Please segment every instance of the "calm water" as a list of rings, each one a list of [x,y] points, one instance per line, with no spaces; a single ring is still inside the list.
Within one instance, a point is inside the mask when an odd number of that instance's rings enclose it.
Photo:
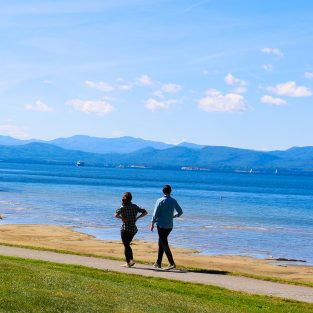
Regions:
[[[136,238],[157,241],[157,233],[151,233],[148,228],[155,201],[161,194],[161,188],[166,183],[173,185],[173,195],[179,202],[184,210],[182,218],[175,220],[175,230],[171,235],[171,242],[176,246],[194,248],[205,254],[238,254],[264,258],[269,256],[302,259],[313,265],[312,243],[313,239],[313,177],[268,175],[241,173],[222,173],[175,171],[140,169],[115,169],[68,166],[11,164],[0,163],[0,213],[6,214],[6,219],[0,223],[18,224],[41,223],[71,225],[81,231],[94,235],[100,239],[119,239],[119,221],[113,217],[113,213],[119,206],[122,192],[131,191],[134,197],[133,202],[147,209],[151,216],[139,221],[139,231]]]

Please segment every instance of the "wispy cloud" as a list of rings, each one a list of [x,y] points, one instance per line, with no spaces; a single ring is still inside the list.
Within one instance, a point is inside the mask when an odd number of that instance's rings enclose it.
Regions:
[[[85,81],[86,86],[87,86],[91,88],[99,90],[105,92],[110,92],[114,90],[114,88],[111,84],[104,82],[101,81],[97,82],[92,81],[88,80]]]
[[[166,93],[175,93],[179,92],[182,88],[180,85],[173,83],[169,83],[162,86],[162,91]]]
[[[273,48],[265,47],[267,48],[262,48],[261,51],[262,53],[267,54],[271,54],[281,58],[282,57],[284,56],[283,52],[279,49],[277,48]]]
[[[284,96],[295,97],[305,97],[310,96],[312,95],[312,91],[307,87],[303,86],[297,86],[295,81],[287,81],[289,82],[279,84],[275,86],[271,86],[267,87],[267,90],[278,95]]]
[[[114,107],[109,103],[105,101],[82,100],[78,99],[74,99],[67,102],[71,106],[76,110],[85,113],[96,114],[102,116],[106,115],[114,110]]]
[[[199,1],[195,3],[192,5],[191,5],[182,11],[182,13],[185,13],[190,11],[197,7],[205,4],[211,1],[209,0],[201,0],[203,1]]]
[[[243,96],[238,94],[233,93],[229,93],[224,95],[219,91],[215,89],[208,89],[206,93],[205,97],[198,100],[198,107],[202,110],[208,112],[229,112],[242,111],[246,110],[246,105]]]
[[[233,92],[238,93],[243,93],[247,91],[247,82],[241,79],[235,77],[230,73],[228,73],[224,80],[225,80],[225,83],[229,85],[234,87],[234,88]]]
[[[133,88],[133,84],[129,83],[127,84],[122,84],[117,86],[118,89],[124,91],[131,91]]]
[[[273,70],[273,65],[271,64],[263,64],[262,67],[265,71],[269,72]]]
[[[153,94],[161,98],[165,97],[164,96],[164,93],[171,93],[173,94],[178,92],[183,88],[179,85],[174,83],[169,83],[161,86],[160,89],[156,90]]]
[[[21,127],[13,124],[2,124],[4,125],[0,125],[0,133],[3,135],[11,136],[16,138],[23,139],[28,139],[29,137],[29,136],[25,127]]]
[[[276,106],[285,105],[287,102],[286,101],[280,98],[276,98],[269,95],[265,95],[261,97],[260,101],[265,104],[278,105]]]
[[[313,72],[305,72],[304,77],[308,79],[313,79]]]
[[[24,106],[26,110],[36,111],[41,112],[48,112],[46,113],[54,112],[54,109],[50,107],[40,100],[38,100],[34,103],[36,104],[27,104]]]
[[[146,86],[150,86],[154,85],[154,81],[146,74],[144,74],[140,76],[137,80],[139,85]]]
[[[167,100],[161,101],[151,98],[147,100],[145,107],[150,110],[153,111],[160,109],[167,109],[172,105],[178,102],[178,100],[174,99]]]

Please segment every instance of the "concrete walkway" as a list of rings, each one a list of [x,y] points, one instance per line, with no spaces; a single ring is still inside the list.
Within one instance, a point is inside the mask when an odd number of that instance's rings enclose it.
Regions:
[[[58,263],[80,265],[100,269],[120,272],[130,274],[136,274],[151,277],[159,277],[167,279],[179,280],[186,282],[198,283],[226,288],[231,290],[240,291],[252,294],[257,294],[278,297],[313,303],[313,288],[264,281],[243,277],[215,274],[199,273],[176,269],[171,271],[157,270],[147,265],[137,264],[132,268],[124,268],[120,266],[122,262],[105,259],[66,254],[22,248],[3,246],[0,245],[0,255],[55,262]]]

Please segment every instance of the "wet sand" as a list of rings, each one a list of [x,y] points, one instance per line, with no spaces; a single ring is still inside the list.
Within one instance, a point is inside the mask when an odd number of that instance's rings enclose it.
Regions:
[[[97,240],[92,236],[74,231],[70,227],[66,227],[49,225],[0,225],[0,243],[21,245],[70,251],[78,253],[92,254],[98,256],[119,258],[123,258],[123,244],[119,241],[113,241]],[[266,276],[280,278],[300,282],[308,282],[313,283],[313,266],[302,266],[273,264],[274,260],[265,260],[241,256],[230,256],[226,255],[210,256],[199,255],[197,251],[189,249],[171,248],[176,262],[178,266],[193,267],[211,271],[219,271]],[[135,259],[155,263],[157,252],[157,243],[134,240],[132,245],[134,253]]]

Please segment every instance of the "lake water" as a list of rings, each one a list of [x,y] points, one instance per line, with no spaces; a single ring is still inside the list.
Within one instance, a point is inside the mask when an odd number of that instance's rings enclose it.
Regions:
[[[156,199],[161,196],[162,186],[167,183],[173,186],[173,197],[177,199],[184,211],[184,215],[175,221],[175,228],[170,237],[170,241],[174,246],[192,248],[198,250],[203,254],[221,254],[244,255],[262,258],[275,257],[307,260],[307,264],[313,264],[313,177],[301,176],[264,175],[253,173],[223,173],[142,169],[113,169],[107,168],[0,163],[0,213],[5,214],[7,218],[0,223],[15,224],[46,224],[69,225],[80,231],[94,235],[99,239],[119,239],[120,220],[113,218],[114,211],[119,207],[122,194],[126,191],[133,192],[133,202],[147,209],[150,215],[138,222],[139,231],[135,238],[151,241],[157,241],[157,234],[149,232],[149,224]]]

